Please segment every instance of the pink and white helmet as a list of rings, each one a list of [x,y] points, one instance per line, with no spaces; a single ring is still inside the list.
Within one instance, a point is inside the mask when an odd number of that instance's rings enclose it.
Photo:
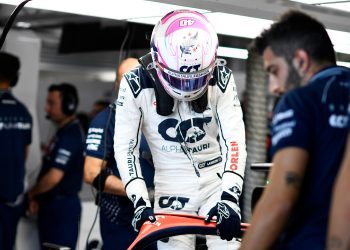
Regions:
[[[212,75],[215,65],[218,43],[218,37],[213,27],[205,16],[195,11],[189,10],[177,10],[169,13],[163,17],[153,29],[151,40],[151,49],[153,62],[159,79],[167,93],[173,98],[184,101],[190,101],[198,98],[205,93],[210,79]]]

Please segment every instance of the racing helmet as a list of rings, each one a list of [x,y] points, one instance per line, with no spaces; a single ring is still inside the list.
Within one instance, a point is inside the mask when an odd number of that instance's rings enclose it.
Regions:
[[[165,15],[156,25],[153,30],[151,38],[151,51],[153,64],[160,82],[168,94],[175,99],[183,101],[191,101],[199,98],[205,93],[214,70],[215,66],[218,44],[218,37],[213,27],[206,17],[200,13],[190,10],[175,10]]]

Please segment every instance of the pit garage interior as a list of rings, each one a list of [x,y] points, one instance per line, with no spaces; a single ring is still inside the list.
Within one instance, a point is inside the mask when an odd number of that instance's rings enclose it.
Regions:
[[[56,129],[45,117],[45,105],[47,89],[51,83],[70,82],[77,87],[80,99],[78,113],[90,114],[95,101],[100,100],[113,101],[115,97],[113,90],[116,70],[121,60],[127,57],[139,57],[149,52],[149,38],[155,23],[165,14],[173,9],[192,8],[205,14],[213,24],[219,35],[219,57],[226,59],[228,65],[233,71],[238,92],[241,102],[244,106],[244,117],[246,129],[247,159],[242,214],[245,221],[249,221],[251,214],[250,204],[253,187],[264,185],[266,173],[250,170],[250,164],[267,161],[266,142],[268,112],[272,109],[267,89],[267,79],[262,67],[260,58],[248,52],[247,47],[252,39],[271,24],[281,13],[291,8],[299,9],[313,15],[325,24],[336,50],[338,63],[346,66],[350,66],[350,1],[314,0],[244,0],[182,0],[154,1],[134,0],[130,1],[116,0],[73,0],[33,0],[26,5],[18,15],[6,39],[3,50],[14,53],[20,57],[22,64],[18,86],[14,90],[15,95],[27,105],[33,117],[34,124],[33,139],[27,164],[27,188],[33,184],[38,173],[41,159],[40,146],[48,142]],[[98,220],[94,225],[96,210],[91,187],[85,184],[81,193],[83,208],[78,249],[85,249],[87,237],[92,228],[90,239],[100,240]],[[19,224],[16,249],[37,249],[35,218],[23,218]],[[0,24],[2,28],[17,4],[21,2],[17,0],[0,0]]]

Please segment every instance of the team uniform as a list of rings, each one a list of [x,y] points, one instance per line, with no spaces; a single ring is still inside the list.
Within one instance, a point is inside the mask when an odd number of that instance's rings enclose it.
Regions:
[[[132,226],[131,223],[133,217],[134,209],[132,202],[126,197],[113,195],[103,192],[98,200],[101,209],[100,218],[100,225],[101,235],[103,242],[103,249],[125,250],[133,241],[137,235]],[[120,178],[119,172],[114,157],[113,142],[115,118],[115,108],[114,104],[112,106],[105,109],[94,118],[90,125],[86,141],[86,155],[89,156],[107,161],[107,165],[106,170],[112,174]],[[141,165],[143,173],[147,176],[147,187],[153,187],[153,180],[154,170],[152,165],[148,163],[145,157],[141,158]],[[141,155],[145,156],[149,155],[146,142],[142,139],[142,146],[140,147]]]
[[[124,75],[116,102],[116,119],[114,140],[115,155],[120,173],[129,198],[134,202],[134,207],[143,202],[150,207],[147,191],[138,161],[141,132],[145,135],[152,153],[155,170],[155,199],[154,212],[187,214],[205,216],[208,212],[220,199],[220,196],[224,190],[234,197],[238,203],[242,188],[246,157],[245,134],[241,108],[237,95],[232,73],[228,68],[218,65],[214,73],[216,81],[210,81],[207,92],[208,102],[203,113],[198,113],[193,110],[190,102],[176,100],[172,114],[165,116],[160,115],[156,112],[157,102],[154,88],[144,69],[140,67]],[[158,242],[159,249],[194,249],[194,236],[177,236],[177,240],[170,239],[167,243]],[[215,236],[207,236],[207,244],[210,249],[231,249],[235,241],[224,241]]]
[[[83,158],[84,144],[84,134],[78,121],[75,119],[58,130],[51,142],[43,159],[43,163],[41,171],[39,175],[39,179],[44,175],[52,168],[56,168],[62,170],[64,174],[63,178],[55,187],[48,191],[35,197],[39,204],[38,218],[39,234],[41,243],[46,242],[62,245],[75,249],[79,231],[81,210],[81,204],[78,195],[82,185],[84,156]]]
[[[325,243],[330,203],[333,186],[341,161],[348,131],[348,115],[347,117],[349,98],[348,90],[350,83],[350,70],[344,67],[331,67],[323,70],[313,76],[307,86],[294,90],[284,96],[277,106],[272,123],[273,130],[272,141],[272,154],[286,147],[296,147],[306,150],[309,154],[309,159],[299,198],[286,227],[276,246],[277,249],[325,249]]]
[[[16,235],[17,225],[21,215],[23,215],[25,210],[23,203],[24,180],[25,174],[25,147],[30,144],[32,139],[32,118],[26,107],[20,102],[8,91],[0,91],[0,157],[1,161],[0,192],[0,249],[13,249]]]

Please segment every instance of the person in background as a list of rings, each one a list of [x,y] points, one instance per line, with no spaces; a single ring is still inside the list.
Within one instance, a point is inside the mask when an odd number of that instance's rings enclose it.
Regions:
[[[138,235],[133,229],[131,225],[134,210],[132,202],[126,196],[125,190],[120,178],[114,157],[113,145],[115,113],[115,105],[114,103],[96,115],[92,121],[89,128],[86,141],[86,154],[84,168],[84,177],[85,181],[94,186],[98,193],[96,202],[100,207],[100,228],[103,245],[102,249],[107,250],[126,250],[136,237]],[[144,139],[144,146],[140,150],[140,155],[141,167],[144,174],[149,176],[147,186],[152,188],[153,184],[153,173],[154,175],[153,165],[149,163],[150,157],[149,149],[147,149],[147,143]],[[137,59],[133,58],[128,58],[122,61],[118,69],[118,75],[115,88],[119,90],[119,76],[134,68],[139,64]]]
[[[100,112],[109,106],[110,102],[103,100],[98,100],[94,102],[92,110],[90,114],[90,118],[91,120]]]
[[[80,124],[84,132],[84,134],[87,134],[87,131],[91,120],[89,115],[87,113],[83,112],[78,112],[76,115],[76,117]]]
[[[30,202],[29,209],[32,214],[38,212],[38,223],[39,235],[41,244],[45,242],[69,247],[75,250],[79,232],[81,209],[81,204],[78,194],[82,186],[83,174],[83,164],[84,140],[85,136],[79,123],[76,117],[76,110],[79,102],[76,88],[72,84],[66,83],[62,83],[49,86],[46,107],[47,118],[57,125],[58,129],[55,135],[52,139],[44,155],[41,170],[36,184],[29,190],[28,194]]]
[[[203,216],[207,222],[217,217],[217,236],[206,236],[207,249],[237,249],[240,244],[235,238],[240,232],[240,214],[239,199],[242,192],[246,157],[245,134],[242,112],[231,70],[224,66],[224,61],[217,59],[218,37],[212,25],[203,14],[190,10],[175,10],[164,16],[153,29],[150,46],[151,52],[139,59],[143,65],[127,73],[122,78],[116,104],[114,150],[117,165],[129,199],[133,202],[135,209],[132,224],[137,232],[145,221],[156,222],[153,210],[158,213],[172,213]],[[154,209],[152,207],[138,159],[141,135],[145,135],[151,149],[155,170],[155,190]],[[195,249],[195,235],[181,235],[157,242],[158,249]]]
[[[15,87],[19,76],[20,61],[17,56],[4,52],[0,52],[0,160],[1,171],[0,182],[0,249],[5,250],[12,250],[14,247],[18,223],[20,218],[25,213],[24,197],[23,193],[24,189],[25,163],[32,137],[32,117],[23,103],[13,96],[11,89]]]
[[[348,132],[346,148],[345,151],[339,172],[337,176],[336,182],[334,186],[332,200],[332,204],[329,221],[329,225],[327,239],[327,250],[346,250],[350,249],[350,197],[346,194],[350,189],[350,135]],[[348,129],[350,129],[350,106],[348,106],[348,118],[347,116]]]
[[[262,55],[264,67],[268,74],[268,78],[270,91],[276,94],[285,92],[276,107],[272,121],[272,158],[273,166],[269,174],[269,182],[254,211],[250,227],[243,237],[242,249],[300,249],[325,249],[329,211],[333,185],[340,165],[348,132],[347,125],[347,110],[349,99],[350,69],[343,67],[337,67],[334,49],[331,41],[323,24],[303,12],[292,10],[283,14],[281,18],[254,40],[253,48]]]

